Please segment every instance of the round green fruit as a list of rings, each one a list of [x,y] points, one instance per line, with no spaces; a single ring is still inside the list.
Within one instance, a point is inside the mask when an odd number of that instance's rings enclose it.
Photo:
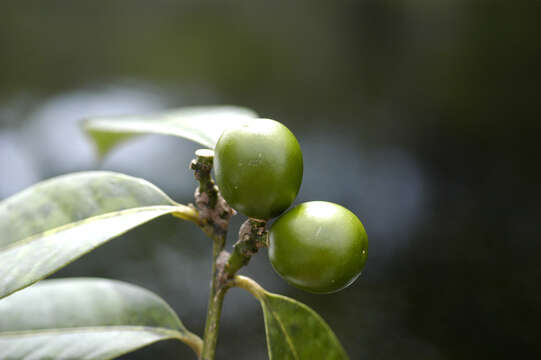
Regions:
[[[368,242],[365,230],[361,222],[351,211],[337,204],[321,201],[313,201],[300,204],[277,219],[271,227],[269,232],[270,236],[269,257],[272,265],[278,274],[291,284],[304,290],[315,293],[330,293],[343,289],[353,282],[360,274],[366,262]]]
[[[251,218],[266,220],[277,216],[287,209],[295,199],[301,185],[303,170],[303,161],[301,149],[294,135],[283,125],[276,121],[268,119],[254,119],[243,125],[226,130],[221,136],[215,148],[214,163],[214,169],[216,181],[224,198],[233,208]]]

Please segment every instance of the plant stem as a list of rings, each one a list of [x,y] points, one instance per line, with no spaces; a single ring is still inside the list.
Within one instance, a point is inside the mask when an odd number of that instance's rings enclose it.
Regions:
[[[225,260],[228,256],[227,252],[223,251],[230,218],[235,213],[224,200],[210,175],[213,164],[213,150],[196,150],[196,158],[191,162],[190,167],[194,170],[194,174],[199,183],[195,193],[195,201],[200,219],[199,227],[213,240],[213,250],[210,293],[208,304],[201,359],[208,360],[213,360],[217,343],[220,316],[224,297],[228,287],[222,276]]]
[[[241,227],[239,231],[239,239],[234,245],[234,252],[230,255],[224,248],[230,218],[235,213],[223,198],[210,175],[213,163],[213,152],[209,150],[196,150],[196,158],[191,162],[190,166],[194,171],[195,178],[200,182],[195,194],[195,201],[199,218],[198,224],[207,235],[213,239],[213,255],[210,290],[201,356],[201,360],[214,360],[218,336],[220,318],[224,297],[228,289],[233,286],[236,272],[248,263],[251,257],[261,248],[267,246],[267,233],[265,229],[266,222],[254,219],[248,219]],[[182,216],[193,218],[194,213],[186,212]]]
[[[204,360],[213,360],[214,358],[218,335],[220,318],[224,297],[228,288],[229,287],[219,283],[218,279],[220,255],[224,246],[224,242],[214,241],[213,249],[213,253],[211,289],[207,311],[207,315],[205,327],[203,349],[201,357]]]

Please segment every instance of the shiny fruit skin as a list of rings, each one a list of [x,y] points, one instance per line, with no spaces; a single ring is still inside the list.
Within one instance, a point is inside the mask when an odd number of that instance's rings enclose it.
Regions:
[[[222,134],[215,147],[214,170],[216,181],[223,197],[234,209],[251,218],[266,220],[277,216],[287,209],[295,199],[301,185],[303,170],[303,161],[301,149],[294,135],[283,125],[276,121],[268,119],[255,119],[241,126],[229,129]]]
[[[351,211],[337,204],[321,201],[313,201],[300,204],[286,213],[276,220],[269,231],[270,237],[269,257],[272,265],[276,272],[292,285],[307,291],[315,293],[330,293],[338,291],[348,286],[359,276],[366,262],[368,242],[365,230],[361,222]]]

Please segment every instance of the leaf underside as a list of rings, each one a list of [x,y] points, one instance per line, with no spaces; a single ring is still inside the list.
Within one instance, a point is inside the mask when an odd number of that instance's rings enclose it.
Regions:
[[[315,312],[307,306],[293,299],[279,295],[265,292],[263,296],[259,299],[263,310],[269,356],[270,360],[347,360],[348,356],[334,333],[322,318]]]
[[[113,280],[90,278],[76,278],[70,279],[46,280],[0,301],[0,359],[111,359],[161,340],[176,339],[186,342],[195,350],[200,344],[200,339],[187,330],[167,303],[156,295],[140,287]]]
[[[206,107],[188,107],[180,109],[145,115],[134,115],[90,118],[83,121],[83,127],[92,138],[101,158],[117,145],[138,135],[151,134],[172,135],[190,140],[212,149],[225,129],[243,124],[258,116],[255,112],[244,108],[231,106],[210,106]]]
[[[194,212],[190,208],[176,203],[155,186],[141,179],[110,172],[86,172],[62,176],[42,182],[0,202],[0,299],[51,274],[95,248],[133,228],[165,214]]]

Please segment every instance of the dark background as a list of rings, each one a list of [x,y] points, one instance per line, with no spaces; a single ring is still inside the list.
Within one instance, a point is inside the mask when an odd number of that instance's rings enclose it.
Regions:
[[[44,178],[68,172],[102,168],[148,178],[179,201],[190,202],[196,184],[187,166],[197,145],[170,137],[151,137],[123,146],[98,165],[91,146],[76,125],[80,118],[91,115],[143,113],[167,108],[204,104],[231,104],[249,107],[261,115],[282,121],[297,135],[305,157],[305,175],[298,201],[329,200],[350,208],[361,218],[369,234],[370,250],[365,273],[343,292],[324,296],[312,295],[287,286],[273,271],[263,250],[243,272],[256,278],[266,289],[299,299],[323,314],[353,359],[482,359],[535,358],[541,355],[539,328],[541,297],[540,237],[537,229],[540,217],[539,112],[540,17],[541,1],[239,1],[219,2],[195,0],[191,1],[0,1],[0,200]],[[109,243],[60,272],[58,276],[105,276],[135,283],[157,292],[177,310],[186,326],[200,334],[203,330],[210,262],[210,242],[192,225],[162,218]],[[262,317],[256,301],[240,290],[232,290],[226,299],[218,350],[218,359],[264,359],[266,349]],[[182,343],[164,342],[129,355],[125,359],[194,358]],[[235,218],[231,242],[242,219]]]

